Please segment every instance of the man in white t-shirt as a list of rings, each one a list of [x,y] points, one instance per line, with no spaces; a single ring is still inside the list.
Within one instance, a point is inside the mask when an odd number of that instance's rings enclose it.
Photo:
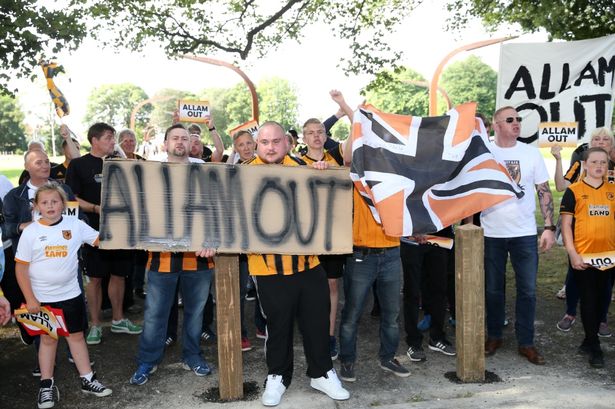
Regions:
[[[543,159],[537,148],[517,141],[521,128],[521,120],[515,108],[507,106],[497,110],[494,115],[493,126],[495,133],[495,139],[491,149],[498,160],[506,166],[511,176],[526,193],[521,199],[511,199],[483,211],[481,215],[481,225],[484,229],[485,241],[485,277],[488,337],[485,346],[485,355],[493,355],[503,342],[503,329],[505,317],[505,299],[506,265],[509,253],[515,276],[516,284],[515,329],[519,353],[534,364],[541,365],[546,362],[534,346],[534,324],[536,300],[536,283],[538,259],[537,228],[534,215],[535,209],[535,192],[537,192],[544,223],[544,230],[540,238],[540,248],[544,251],[550,250],[554,243],[553,199],[549,186],[549,176]]]

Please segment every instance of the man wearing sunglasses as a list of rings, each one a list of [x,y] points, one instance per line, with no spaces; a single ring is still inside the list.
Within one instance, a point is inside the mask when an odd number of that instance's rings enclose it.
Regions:
[[[552,247],[555,241],[554,235],[553,200],[549,185],[549,176],[543,159],[537,148],[518,141],[521,130],[521,120],[515,108],[508,106],[499,109],[494,113],[493,126],[495,137],[491,149],[498,160],[506,166],[512,178],[523,190],[525,194],[521,199],[511,199],[483,211],[481,215],[481,222],[485,236],[485,277],[488,337],[485,346],[485,352],[487,356],[493,355],[503,342],[503,329],[505,317],[505,295],[506,265],[509,254],[514,271],[516,283],[515,330],[519,354],[527,358],[529,362],[541,366],[546,362],[534,346],[534,324],[536,300],[536,282],[538,263],[537,227],[534,215],[535,207],[535,193],[537,193],[544,222],[544,230],[540,238],[540,250],[547,251]]]

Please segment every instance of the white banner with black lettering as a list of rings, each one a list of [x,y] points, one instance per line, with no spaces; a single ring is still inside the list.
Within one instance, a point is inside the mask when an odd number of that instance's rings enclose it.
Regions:
[[[536,143],[538,138],[538,128],[540,122],[578,122],[579,139],[588,136],[594,128],[611,126],[613,106],[615,63],[615,34],[601,38],[568,42],[536,43],[510,43],[501,45],[500,64],[498,78],[497,107],[515,106],[523,119],[522,136],[524,142]]]

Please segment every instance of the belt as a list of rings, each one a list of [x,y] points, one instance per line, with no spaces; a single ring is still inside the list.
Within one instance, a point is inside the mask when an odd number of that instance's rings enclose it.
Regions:
[[[387,251],[398,248],[398,246],[379,248],[362,247],[358,246],[353,246],[353,251],[362,253],[363,255],[374,254],[385,254]]]

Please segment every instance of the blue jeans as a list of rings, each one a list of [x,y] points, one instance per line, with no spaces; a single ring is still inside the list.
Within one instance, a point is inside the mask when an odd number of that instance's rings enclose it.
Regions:
[[[505,307],[506,265],[509,253],[515,276],[516,286],[515,315],[515,329],[518,345],[524,347],[534,345],[534,325],[536,302],[536,283],[538,263],[537,235],[510,238],[495,238],[485,237],[484,247],[487,326],[488,338],[495,339],[502,339],[503,324],[505,319]]]
[[[377,293],[380,304],[380,344],[379,357],[382,363],[394,358],[399,342],[399,328],[398,319],[400,310],[401,262],[399,246],[385,249],[368,249],[374,252],[366,252],[355,250],[347,265],[347,269],[344,275],[345,304],[342,313],[340,328],[340,359],[342,363],[356,362],[356,347],[357,327],[365,302],[374,282],[376,282]]]
[[[170,310],[175,298],[175,292],[178,280],[182,294],[184,305],[184,317],[182,337],[182,360],[191,367],[204,362],[200,348],[200,339],[204,306],[208,297],[213,273],[212,269],[197,271],[184,271],[177,273],[161,273],[153,271],[147,271],[148,286],[145,308],[143,332],[140,337],[137,358],[139,364],[143,363],[155,365],[161,361],[163,356]]]

